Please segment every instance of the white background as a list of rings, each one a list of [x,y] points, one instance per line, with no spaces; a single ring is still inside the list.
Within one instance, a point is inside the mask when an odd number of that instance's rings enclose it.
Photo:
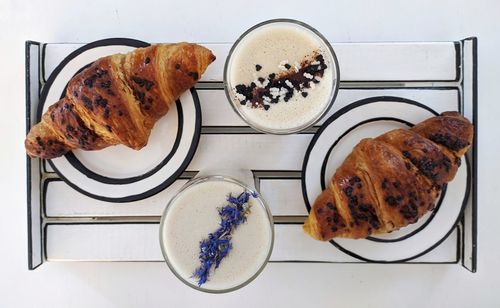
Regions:
[[[1,176],[0,253],[0,307],[258,307],[424,307],[500,307],[500,263],[500,202],[495,194],[500,190],[498,153],[500,152],[498,119],[500,115],[500,59],[500,1],[327,1],[284,1],[280,4],[269,1],[185,1],[106,1],[32,1],[28,2],[0,0],[0,88],[1,98],[0,140]],[[455,40],[476,35],[479,39],[479,238],[478,273],[472,274],[458,265],[382,265],[272,264],[250,285],[231,294],[213,295],[198,293],[180,283],[163,263],[47,263],[31,273],[27,269],[24,131],[24,41],[29,39],[45,42],[87,42],[108,37],[128,37],[155,42],[172,41],[233,42],[240,33],[259,21],[278,17],[288,17],[303,20],[319,30],[332,42],[380,41],[416,41]]]

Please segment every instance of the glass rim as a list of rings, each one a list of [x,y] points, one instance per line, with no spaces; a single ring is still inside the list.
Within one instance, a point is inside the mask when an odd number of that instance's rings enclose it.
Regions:
[[[196,290],[208,293],[216,293],[218,294],[231,292],[239,289],[247,285],[255,279],[264,269],[268,263],[273,250],[275,233],[273,217],[268,205],[262,197],[260,193],[252,189],[247,185],[240,181],[225,175],[206,175],[208,176],[196,177],[190,180],[184,185],[179,190],[170,200],[163,211],[161,218],[159,230],[160,236],[160,245],[164,259],[171,271],[176,277],[186,285]],[[247,191],[251,193],[257,193],[257,198],[260,204],[265,210],[271,232],[271,236],[269,249],[265,258],[257,271],[251,276],[240,284],[229,288],[221,289],[214,289],[204,288],[192,283],[178,273],[172,264],[168,256],[167,250],[164,243],[164,229],[166,217],[171,206],[178,197],[190,187],[212,180],[221,181],[227,181],[239,185]]]
[[[254,129],[260,132],[278,135],[284,135],[296,133],[304,130],[312,126],[327,114],[333,105],[338,93],[340,85],[340,70],[339,63],[333,48],[327,39],[317,30],[304,22],[293,19],[285,18],[278,18],[276,19],[272,19],[261,22],[251,27],[238,37],[230,49],[224,65],[223,74],[223,83],[226,96],[232,108],[244,122]],[[300,126],[282,129],[268,128],[260,125],[249,120],[239,109],[231,95],[230,83],[227,76],[231,59],[235,50],[243,39],[249,34],[258,28],[273,23],[289,23],[299,25],[315,34],[325,45],[330,53],[334,66],[335,77],[332,83],[332,91],[329,100],[324,109],[309,121]]]

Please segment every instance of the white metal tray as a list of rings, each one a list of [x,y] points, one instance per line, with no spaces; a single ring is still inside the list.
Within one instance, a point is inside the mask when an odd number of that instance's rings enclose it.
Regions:
[[[367,263],[328,244],[312,240],[303,233],[301,225],[307,213],[301,190],[301,168],[306,149],[314,134],[323,121],[338,110],[360,99],[377,96],[395,96],[417,101],[437,111],[457,110],[473,121],[477,132],[477,38],[468,38],[460,41],[440,42],[379,43],[343,43],[333,44],[339,60],[341,72],[341,86],[333,107],[318,125],[299,134],[281,136],[260,134],[248,127],[232,110],[225,97],[222,84],[222,69],[231,44],[202,44],[214,51],[217,59],[209,68],[196,87],[202,110],[202,125],[200,141],[195,155],[184,173],[169,187],[149,198],[127,203],[112,203],[90,198],[76,191],[59,178],[45,161],[27,158],[28,258],[29,269],[34,269],[46,261],[163,261],[158,238],[158,229],[161,212],[173,193],[206,166],[220,167],[229,160],[241,167],[252,171],[256,186],[266,198],[274,215],[276,236],[271,262],[304,262]],[[463,217],[438,246],[404,263],[458,263],[474,273],[476,269],[476,234],[477,136],[476,132],[473,148],[468,154],[470,170],[470,189]],[[70,43],[47,44],[30,41],[26,43],[26,130],[36,123],[38,106],[41,89],[55,67],[70,53],[83,45]],[[265,154],[265,159],[253,159],[257,152]],[[231,144],[231,152],[223,150]]]

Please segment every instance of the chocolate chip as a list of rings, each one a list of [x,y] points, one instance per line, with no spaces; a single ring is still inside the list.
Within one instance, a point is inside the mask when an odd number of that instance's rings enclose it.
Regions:
[[[192,77],[195,81],[198,80],[198,76],[199,77],[197,72],[190,72],[189,71],[188,76]]]
[[[103,96],[98,95],[95,100],[96,105],[103,108],[106,108],[108,103],[107,99],[103,98],[101,97]]]
[[[459,139],[461,138],[457,136],[453,136],[449,134],[436,133],[429,136],[428,138],[433,141],[446,147],[454,151],[458,151],[464,148],[469,145],[469,144],[470,143],[465,140]]]
[[[388,186],[389,182],[387,178],[384,178],[381,185],[382,189],[386,189]]]
[[[351,196],[353,191],[353,188],[349,186],[345,188],[344,187],[343,191],[347,196]]]
[[[262,68],[262,66],[258,64],[257,63],[255,67],[256,71],[260,71]]]
[[[92,102],[87,96],[83,95],[82,98],[82,100],[84,104],[85,108],[87,108],[89,110],[93,111],[93,107]]]
[[[393,207],[397,206],[399,202],[397,200],[394,196],[389,196],[385,198],[385,200],[389,205]]]
[[[107,71],[105,70],[99,69],[101,68],[96,68],[96,71],[94,79],[96,79],[102,77],[102,76],[107,74]]]
[[[360,183],[361,181],[361,180],[358,176],[354,176],[349,179],[349,184],[352,185],[357,184],[355,183]]]
[[[150,89],[154,86],[154,82],[150,81],[151,80],[144,79],[137,77],[133,76],[132,79],[135,83],[141,87],[147,88],[146,89],[147,91],[152,90]]]
[[[413,220],[413,219],[417,218],[418,214],[418,210],[416,205],[414,204],[407,204],[403,206],[402,206],[399,212],[402,214],[405,219]]]
[[[95,81],[91,78],[88,78],[84,80],[84,85],[90,88],[94,87],[93,86],[93,82]]]
[[[107,89],[110,88],[111,85],[111,81],[109,80],[107,81],[103,81],[100,83],[100,87],[103,88]]]
[[[139,103],[144,103],[145,97],[145,93],[137,90],[134,90],[133,93],[135,98],[139,101],[141,102]]]
[[[150,63],[150,59],[151,58],[147,57],[145,58],[145,62],[143,63],[148,64]]]
[[[305,99],[308,95],[308,93],[306,92],[301,92],[301,94]]]

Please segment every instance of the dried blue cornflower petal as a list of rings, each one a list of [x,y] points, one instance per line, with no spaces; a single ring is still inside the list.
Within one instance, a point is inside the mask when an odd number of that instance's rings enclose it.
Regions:
[[[198,286],[203,285],[208,279],[211,268],[217,269],[222,261],[228,254],[232,247],[231,240],[233,231],[240,225],[245,222],[250,211],[249,197],[257,198],[257,193],[244,191],[236,197],[229,194],[227,198],[228,204],[218,209],[220,219],[219,228],[214,232],[209,234],[207,238],[200,241],[200,247],[199,258],[201,265],[193,272],[193,278],[198,278]]]

